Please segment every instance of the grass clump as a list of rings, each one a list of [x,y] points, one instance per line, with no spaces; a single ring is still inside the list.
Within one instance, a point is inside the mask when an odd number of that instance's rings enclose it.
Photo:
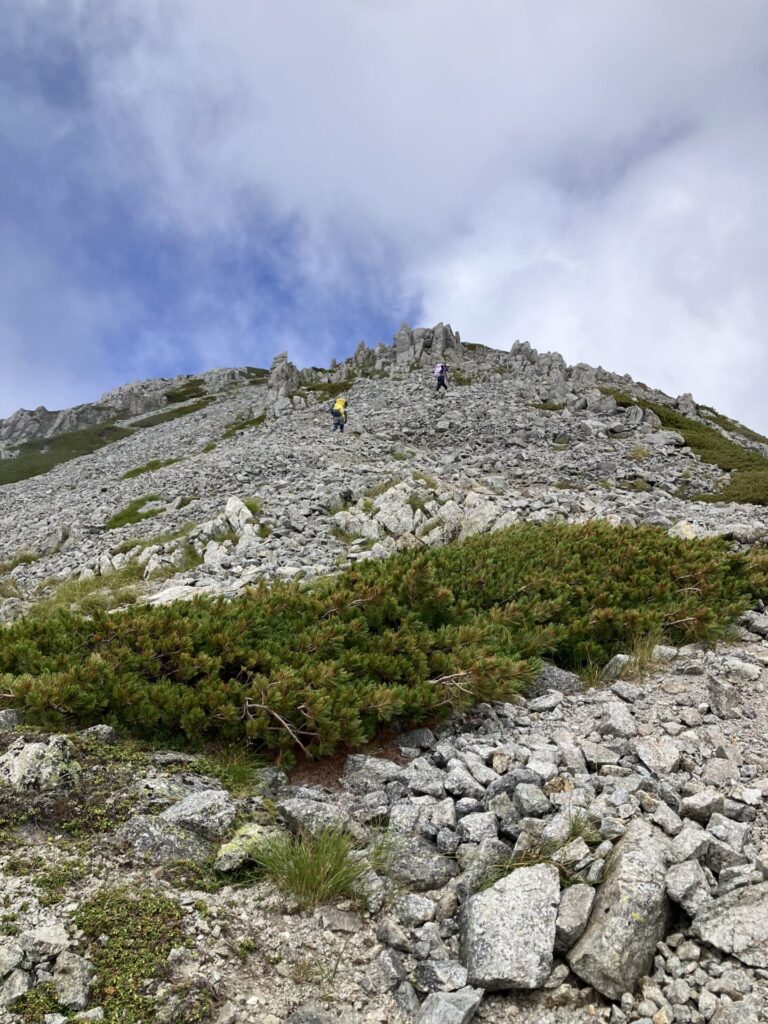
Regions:
[[[132,891],[116,888],[103,890],[81,904],[74,916],[75,923],[92,945],[89,952],[96,970],[92,1001],[103,1007],[105,1024],[149,1024],[155,1019],[156,1003],[150,996],[143,994],[147,979],[155,979],[164,971],[169,951],[183,942],[182,911],[174,900],[148,890]]]
[[[114,515],[106,522],[105,527],[108,531],[129,525],[134,525],[144,520],[157,516],[161,510],[155,509],[144,511],[144,507],[149,503],[162,500],[158,495],[148,495],[134,500],[122,510]]]
[[[205,383],[201,378],[193,377],[185,383],[178,387],[165,392],[165,397],[169,403],[180,403],[203,397],[205,393]]]
[[[263,502],[257,497],[249,497],[243,499],[243,503],[250,512],[255,516],[261,515],[263,512]]]
[[[338,525],[331,526],[330,532],[331,536],[342,544],[349,545],[363,536],[358,532],[346,530]]]
[[[269,377],[270,372],[268,369],[248,366],[244,368],[245,375],[249,383],[258,384],[266,381]]]
[[[626,653],[631,657],[622,674],[623,678],[642,680],[652,673],[659,663],[654,653],[655,648],[663,642],[663,636],[658,631],[649,634],[639,635],[633,638]]]
[[[359,894],[360,882],[371,866],[367,858],[355,855],[355,842],[349,834],[341,830],[325,829],[315,835],[306,834],[295,836],[283,832],[271,835],[253,844],[249,851],[250,860],[280,889],[294,896],[304,909],[310,910],[321,904],[344,898],[356,898]]]
[[[565,409],[565,404],[552,401],[542,401],[544,402],[531,403],[529,407],[540,411],[557,412],[561,411]]]
[[[37,554],[29,551],[20,551],[13,557],[3,562],[0,562],[0,576],[8,574],[21,565],[30,564],[36,561],[41,557]]]
[[[466,386],[472,384],[472,378],[466,373],[459,369],[454,369],[449,372],[449,382],[457,386]]]
[[[346,392],[351,388],[354,381],[352,378],[345,381],[335,382],[326,382],[320,381],[302,385],[302,390],[316,394],[321,400],[334,398]]]
[[[734,553],[719,539],[684,541],[651,527],[616,527],[597,522],[583,525],[523,524],[446,547],[402,553],[386,560],[363,562],[336,576],[307,583],[262,581],[234,600],[204,599],[161,607],[138,605],[114,614],[95,609],[87,616],[58,607],[3,628],[0,649],[3,702],[23,710],[31,724],[107,722],[141,738],[175,742],[245,744],[279,757],[292,757],[299,749],[317,757],[366,743],[381,729],[422,724],[482,701],[508,700],[535,678],[541,656],[575,672],[625,651],[635,637],[657,633],[676,646],[715,637],[768,590],[768,555]]]
[[[199,771],[216,777],[227,790],[237,797],[244,797],[252,794],[258,787],[260,771],[269,764],[266,760],[255,755],[252,749],[242,745],[232,744],[212,750],[196,764]]]
[[[437,479],[430,475],[419,471],[417,471],[412,474],[413,479],[424,484],[426,488],[432,491],[437,491],[439,486]]]
[[[19,597],[21,593],[17,584],[11,579],[0,579],[0,600]]]
[[[48,581],[40,586],[40,598],[27,614],[38,621],[61,610],[70,610],[77,609],[86,614],[99,610],[106,611],[134,603],[138,595],[136,584],[143,578],[143,568],[134,562],[108,575],[62,581]]]
[[[223,435],[223,439],[228,439],[245,430],[261,426],[266,420],[266,412],[251,418],[241,417],[229,423],[226,427]]]
[[[407,499],[407,503],[414,513],[421,512],[427,516],[427,508],[425,499],[420,495],[411,493]]]
[[[163,460],[154,459],[141,466],[128,471],[124,474],[121,479],[126,480],[132,479],[144,474],[150,472],[172,465],[181,461],[180,457],[171,459]]]
[[[373,499],[382,495],[402,482],[402,477],[395,476],[370,487],[365,493],[365,497],[369,499]]]
[[[201,410],[205,408],[215,400],[211,397],[207,397],[193,403],[181,406],[145,417],[136,421],[131,425],[135,428],[144,429],[168,422]]]
[[[417,537],[423,539],[436,529],[444,525],[443,521],[440,517],[436,517],[423,524],[417,529]]]
[[[598,845],[601,840],[599,832],[595,825],[583,811],[578,811],[569,818],[567,834],[561,839],[544,840],[527,835],[528,843],[523,850],[491,866],[481,888],[486,889],[519,868],[545,864],[553,866],[557,869],[560,875],[561,884],[566,887],[585,880],[569,866],[558,859],[558,853],[575,840],[581,839],[590,847]]]

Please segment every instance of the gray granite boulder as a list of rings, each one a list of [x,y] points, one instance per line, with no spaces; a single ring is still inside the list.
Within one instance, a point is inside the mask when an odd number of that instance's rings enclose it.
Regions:
[[[749,966],[766,969],[768,965],[768,881],[760,884],[739,889],[711,902],[697,913],[691,925],[691,931],[693,935],[723,952],[734,956]]]
[[[469,1024],[482,1000],[483,992],[466,986],[461,991],[450,993],[439,992],[430,994],[421,1007],[415,1019],[414,1024]]]
[[[633,750],[646,767],[655,774],[664,775],[674,772],[679,765],[681,754],[680,748],[670,737],[662,735],[660,736],[648,736],[635,739],[632,744]]]
[[[127,821],[117,832],[117,840],[129,848],[137,855],[160,864],[164,864],[182,860],[203,863],[211,856],[214,847],[207,840],[174,824],[149,815],[139,815]]]
[[[555,950],[560,953],[565,953],[571,948],[583,933],[589,919],[595,896],[595,890],[592,886],[584,884],[577,884],[565,889],[562,895],[556,919],[556,929]]]
[[[212,841],[220,839],[228,832],[234,823],[237,811],[235,803],[226,791],[221,789],[215,789],[191,794],[181,801],[161,813],[160,818]]]
[[[408,836],[398,842],[390,868],[390,872],[395,881],[411,891],[422,892],[440,888],[460,872],[456,861],[439,853],[435,846],[426,839]]]
[[[614,850],[585,931],[568,955],[568,961],[575,974],[608,998],[619,999],[624,992],[631,991],[639,980],[651,970],[657,943],[664,938],[670,907],[665,885],[667,843],[643,821],[632,822]]]
[[[532,867],[519,868],[487,889],[472,896],[463,907],[460,920],[460,945],[470,984],[491,990],[515,988],[536,989],[544,983],[552,968],[557,913],[560,897],[559,874],[551,865],[538,864]]]
[[[63,1006],[73,1010],[84,1010],[88,1005],[95,972],[93,964],[83,957],[72,952],[65,951],[57,959],[54,971],[54,983],[58,1002]]]
[[[671,900],[679,904],[692,917],[701,909],[710,902],[710,891],[706,875],[697,860],[688,860],[674,866],[667,872],[666,879],[667,892]]]
[[[54,735],[45,739],[29,741],[22,737],[11,744],[0,759],[0,784],[4,783],[19,791],[47,791],[72,785],[80,771],[80,766],[74,759],[74,748],[71,742],[66,736]]]

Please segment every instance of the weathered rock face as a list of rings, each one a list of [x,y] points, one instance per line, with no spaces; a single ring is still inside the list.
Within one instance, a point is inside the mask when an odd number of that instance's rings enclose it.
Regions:
[[[64,1006],[72,1010],[85,1010],[88,1004],[94,977],[95,971],[92,963],[81,956],[68,951],[62,953],[57,959],[54,977],[57,999]]]
[[[716,948],[733,955],[746,964],[764,969],[768,967],[768,882],[737,890],[713,901],[702,908],[693,920],[692,933]]]
[[[163,812],[160,817],[165,821],[179,826],[208,840],[222,839],[231,828],[236,817],[237,809],[234,802],[225,790],[211,790],[192,794],[185,799]]]
[[[666,879],[667,892],[671,900],[681,905],[686,912],[693,917],[699,910],[710,902],[710,888],[706,875],[697,860],[688,860],[674,866],[667,874]]]
[[[211,844],[194,833],[179,826],[148,815],[141,815],[127,821],[118,832],[118,839],[138,856],[150,859],[156,863],[165,864],[181,861],[189,861],[201,864],[210,857],[213,851]]]
[[[552,968],[557,910],[560,898],[559,875],[554,867],[543,864],[528,868],[519,868],[485,891],[470,897],[463,911],[461,922],[461,946],[470,984],[492,990],[516,988],[533,989],[542,985]]]
[[[393,878],[416,892],[432,890],[444,885],[458,873],[459,869],[454,860],[441,854],[427,841],[420,839],[402,840],[398,845],[391,867]]]
[[[79,766],[74,759],[74,749],[69,739],[64,736],[51,736],[45,740],[31,741],[21,738],[14,742],[0,759],[0,783],[4,783],[18,790],[47,791],[71,785],[77,777]]]
[[[666,859],[666,844],[645,824],[638,822],[632,824],[617,845],[607,872],[607,876],[596,897],[588,925],[583,935],[567,956],[572,971],[604,995],[618,1000],[624,991],[631,991],[640,978],[650,971],[657,943],[663,939],[669,914],[669,904],[665,887]]]

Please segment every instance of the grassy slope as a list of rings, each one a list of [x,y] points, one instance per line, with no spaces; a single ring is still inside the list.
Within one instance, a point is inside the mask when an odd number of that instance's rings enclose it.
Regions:
[[[205,408],[216,399],[204,394],[204,382],[198,378],[194,378],[180,387],[166,392],[166,398],[173,408],[165,409],[136,421],[128,428],[117,427],[116,421],[109,421],[79,430],[61,434],[51,438],[28,440],[19,445],[19,454],[17,458],[0,460],[0,486],[13,483],[45,473],[59,465],[76,458],[90,454],[109,444],[130,436],[138,429],[146,429],[187,415]],[[247,375],[250,382],[261,383],[268,375],[268,371],[249,367]],[[191,402],[185,406],[177,404],[183,402]]]
[[[615,389],[602,388],[603,393],[614,396],[620,406],[638,405],[643,408],[652,410],[658,415],[664,428],[680,433],[685,439],[687,445],[705,462],[732,474],[731,480],[717,495],[699,495],[699,500],[722,501],[768,505],[768,459],[753,449],[745,447],[723,436],[720,432],[705,424],[700,423],[665,405],[640,399]],[[746,437],[754,433],[744,428],[736,431]],[[733,424],[721,417],[714,422],[724,421]],[[754,435],[753,439],[759,439],[761,435]]]

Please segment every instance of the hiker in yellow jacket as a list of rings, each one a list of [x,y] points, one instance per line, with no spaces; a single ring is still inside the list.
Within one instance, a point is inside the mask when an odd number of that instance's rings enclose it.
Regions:
[[[347,420],[347,398],[339,397],[333,402],[331,410],[333,421],[333,432],[339,431],[343,433],[345,424]]]

